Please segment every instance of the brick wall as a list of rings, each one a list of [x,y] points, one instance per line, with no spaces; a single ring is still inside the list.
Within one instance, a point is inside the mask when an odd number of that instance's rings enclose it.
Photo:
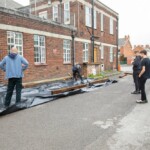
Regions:
[[[32,33],[26,32],[26,30],[22,30],[23,38],[24,57],[28,60],[30,64],[28,70],[25,71],[25,75],[24,82],[34,81],[39,80],[55,78],[67,76],[68,74],[72,72],[72,62],[68,64],[63,64],[63,38],[47,36],[45,36],[46,48],[46,64],[36,65],[34,62],[34,42],[33,38],[34,36],[34,32]],[[71,27],[66,26],[50,22],[45,21],[39,18],[29,17],[25,15],[19,15],[13,12],[0,11],[0,24],[4,24],[13,26],[22,27],[26,29],[31,29],[36,30],[47,33],[52,33],[67,36],[71,38]],[[91,63],[91,52],[90,35],[85,25],[85,6],[81,3],[75,2],[71,2],[71,8],[72,13],[76,13],[76,19],[80,22],[76,21],[76,25],[77,29],[75,40],[75,61],[80,63],[82,66],[83,62],[83,44],[82,40],[89,40],[89,63]],[[116,45],[116,21],[114,21],[114,35],[109,34],[109,17],[104,15],[104,32],[100,32],[100,15],[101,14],[97,13],[97,28],[94,34],[100,38],[94,40],[100,43],[105,43],[109,45]],[[98,50],[97,60],[99,65],[104,63],[105,67],[105,70],[109,70],[115,68],[115,61],[116,57],[114,55],[114,61],[112,64],[110,61],[110,46],[104,46],[104,59],[101,59],[100,54],[99,45],[95,44]],[[0,41],[1,59],[7,54],[7,30],[0,30]],[[110,15],[116,18],[116,16],[103,8],[96,6],[98,7]],[[3,82],[4,74],[1,70],[0,73],[0,82]],[[38,9],[37,14],[41,11],[48,10],[48,12],[52,12],[51,8],[39,10]],[[47,3],[46,1],[42,3],[36,5],[42,5]],[[116,49],[114,46],[114,54],[116,54]],[[77,41],[76,38],[80,38],[81,41]],[[91,31],[91,28],[88,29]],[[13,31],[13,27],[11,30]],[[79,15],[78,13],[79,10]]]
[[[117,16],[113,13],[112,13],[99,5],[96,3],[95,2],[95,7],[101,11],[105,12],[106,13],[110,16],[116,19],[116,20],[112,21],[114,22],[114,30],[113,28],[114,34],[112,35],[108,32],[110,31],[109,27],[110,21],[110,17],[109,17],[104,14],[104,30],[105,31],[101,32],[100,27],[100,21],[101,13],[97,12],[97,29],[95,29],[95,36],[99,37],[99,39],[94,39],[99,42],[100,41],[104,43],[108,43],[111,44],[116,45],[116,34]],[[85,6],[83,3],[76,1],[70,1],[70,10],[71,14],[75,14],[76,19],[75,27],[76,25],[77,29],[78,32],[76,36],[82,38],[90,40],[90,35],[88,31],[86,26],[85,25]],[[52,19],[52,5],[50,6],[48,8],[48,4],[47,1],[43,0],[44,1],[37,2],[37,7],[38,8],[38,6],[47,5],[47,7],[42,9],[38,9],[37,8],[37,12],[36,10],[37,16],[40,12],[47,11],[49,14],[50,19]],[[59,3],[57,3],[59,7],[60,7],[61,7],[62,13],[62,18],[63,16],[64,6],[62,2],[61,6]],[[31,13],[35,14],[34,9],[34,4],[32,4],[33,12]],[[91,4],[91,1],[89,0],[84,0],[87,2],[90,4]],[[54,3],[52,2],[58,2],[54,0],[51,0],[52,4]],[[92,32],[91,28],[89,27],[88,27],[90,32]]]

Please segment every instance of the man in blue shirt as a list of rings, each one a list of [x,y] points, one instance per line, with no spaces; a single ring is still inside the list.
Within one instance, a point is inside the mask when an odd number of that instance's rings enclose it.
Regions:
[[[16,47],[12,47],[12,49],[10,51],[9,55],[4,57],[4,58],[0,63],[0,67],[5,73],[6,71],[6,79],[8,79],[8,83],[7,92],[5,99],[5,106],[6,108],[9,107],[11,100],[14,88],[16,85],[16,103],[20,102],[21,100],[22,81],[22,77],[24,77],[23,72],[23,71],[27,69],[29,63],[28,62],[25,58],[18,54],[18,51]]]

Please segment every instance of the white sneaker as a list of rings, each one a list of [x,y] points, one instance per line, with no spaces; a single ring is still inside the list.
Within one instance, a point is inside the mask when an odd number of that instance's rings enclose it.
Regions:
[[[147,103],[149,101],[145,100],[137,100],[136,103]]]

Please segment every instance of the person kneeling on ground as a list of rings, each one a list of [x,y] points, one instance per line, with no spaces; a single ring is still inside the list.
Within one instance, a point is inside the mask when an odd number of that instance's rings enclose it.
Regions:
[[[22,83],[23,71],[27,69],[28,65],[28,61],[25,58],[18,54],[18,51],[16,47],[12,47],[12,48],[9,55],[4,57],[4,58],[0,63],[0,67],[5,73],[6,71],[6,79],[8,79],[7,93],[5,99],[5,108],[9,107],[11,100],[14,88],[16,85],[16,103],[19,103],[21,101],[21,97]]]
[[[147,56],[147,52],[146,50],[142,50],[140,53],[142,57],[141,65],[142,69],[139,75],[140,81],[141,96],[141,99],[136,101],[138,103],[147,103],[148,101],[146,95],[145,88],[145,84],[148,78],[150,78],[150,60]]]
[[[81,66],[77,63],[73,66],[72,70],[73,74],[73,78],[76,82],[79,76],[80,79],[82,84],[83,82],[84,84],[83,79],[81,75]]]

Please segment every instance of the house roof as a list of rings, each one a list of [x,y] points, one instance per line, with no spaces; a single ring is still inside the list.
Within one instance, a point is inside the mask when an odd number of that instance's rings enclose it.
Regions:
[[[126,39],[124,38],[120,38],[118,41],[118,45],[121,46],[125,45]]]
[[[13,9],[17,8],[22,7],[22,5],[18,3],[13,0],[0,0],[0,7],[4,7]]]
[[[31,6],[30,5],[26,5],[28,6],[24,6],[17,9],[22,12],[27,13],[28,13],[29,15]]]

